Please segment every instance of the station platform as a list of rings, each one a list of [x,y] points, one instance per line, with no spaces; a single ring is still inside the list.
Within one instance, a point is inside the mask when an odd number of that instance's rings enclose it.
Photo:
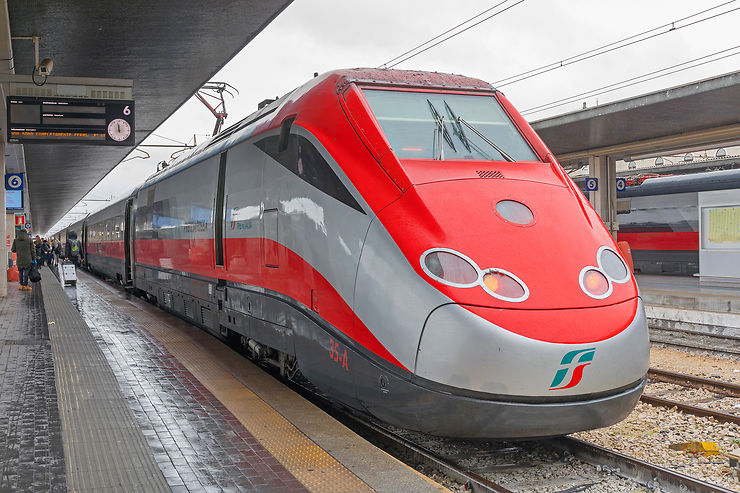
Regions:
[[[650,328],[673,330],[680,330],[693,333],[721,337],[737,342],[732,344],[740,355],[740,285],[721,285],[701,283],[698,277],[658,275],[637,275],[636,279],[645,305],[646,314]]]
[[[29,292],[10,288],[8,297],[0,300],[0,471],[0,491],[265,491],[276,492],[299,491],[345,492],[376,491],[447,491],[441,486],[372,445],[214,337],[180,319],[79,270],[77,288],[63,288],[48,268],[41,269],[43,279]]]

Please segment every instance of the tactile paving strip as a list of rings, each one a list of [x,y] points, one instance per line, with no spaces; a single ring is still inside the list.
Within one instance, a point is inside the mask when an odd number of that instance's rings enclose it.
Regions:
[[[17,290],[17,284],[9,283],[8,297],[0,298],[0,492],[13,491],[39,491],[62,492],[67,491],[61,428],[57,400],[53,361],[40,289],[35,288],[30,292]]]
[[[61,417],[68,488],[72,491],[127,491],[166,492],[170,490],[134,417],[120,391],[116,379],[88,327],[63,291],[59,283],[48,269],[43,269],[41,284],[52,349],[56,378],[59,411]]]
[[[150,333],[226,407],[279,463],[283,466],[309,490],[324,492],[366,492],[373,491],[370,487],[322,448],[310,439],[227,371],[215,360],[195,344],[182,332],[136,306],[138,301],[114,301],[109,301],[121,314],[130,316]],[[80,282],[93,281],[84,284],[95,292],[111,289],[96,282],[85,274],[80,272]]]

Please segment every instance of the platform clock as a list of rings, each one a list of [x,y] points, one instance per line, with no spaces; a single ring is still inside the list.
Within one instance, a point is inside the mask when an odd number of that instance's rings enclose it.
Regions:
[[[120,142],[124,141],[130,137],[131,133],[131,126],[126,120],[119,118],[113,120],[108,124],[107,131],[109,136],[114,140]]]

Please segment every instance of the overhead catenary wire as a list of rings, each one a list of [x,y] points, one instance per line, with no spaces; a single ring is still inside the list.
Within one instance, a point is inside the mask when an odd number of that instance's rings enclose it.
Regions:
[[[155,137],[156,137],[171,141],[172,142],[183,145],[188,145],[188,144],[165,136],[153,133],[151,135]]]
[[[552,109],[578,101],[584,97],[591,97],[596,96],[628,87],[703,65],[725,59],[733,56],[740,55],[740,45],[722,50],[677,64],[627,79],[578,94],[532,107],[521,111],[521,115],[528,115]],[[734,50],[739,50],[732,53],[727,53]],[[726,53],[722,56],[718,57],[716,56]]]
[[[475,23],[428,46],[405,57],[391,65],[382,65],[388,68],[392,68],[418,55],[427,51],[432,48],[437,46],[442,43],[465,32],[470,29],[499,15],[524,2],[526,0],[520,0],[494,13]],[[428,43],[427,41],[420,46],[422,46]]]
[[[528,70],[493,82],[494,86],[501,87],[518,82],[570,65],[589,59],[669,33],[740,10],[739,7],[715,14],[677,27],[676,24],[726,6],[738,0],[730,0],[684,17],[641,32],[580,53],[561,60]],[[669,30],[645,36],[658,30],[667,28]]]
[[[447,34],[481,16],[503,4],[510,0],[504,0],[466,20],[430,39],[391,59],[376,68],[382,68],[402,57],[434,41]]]

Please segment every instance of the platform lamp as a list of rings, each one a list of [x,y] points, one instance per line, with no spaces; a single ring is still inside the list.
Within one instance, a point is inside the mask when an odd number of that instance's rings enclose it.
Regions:
[[[725,149],[723,148],[718,148],[715,154],[716,159],[717,158],[722,158],[726,157],[727,154]]]
[[[686,153],[683,160],[685,161],[683,162],[689,162],[693,161],[694,158],[692,153],[688,152],[690,153]]]
[[[664,163],[664,159],[660,156],[656,158],[654,164],[657,166],[663,165]]]
[[[630,161],[628,165],[628,169],[636,169],[637,166],[635,161]]]

